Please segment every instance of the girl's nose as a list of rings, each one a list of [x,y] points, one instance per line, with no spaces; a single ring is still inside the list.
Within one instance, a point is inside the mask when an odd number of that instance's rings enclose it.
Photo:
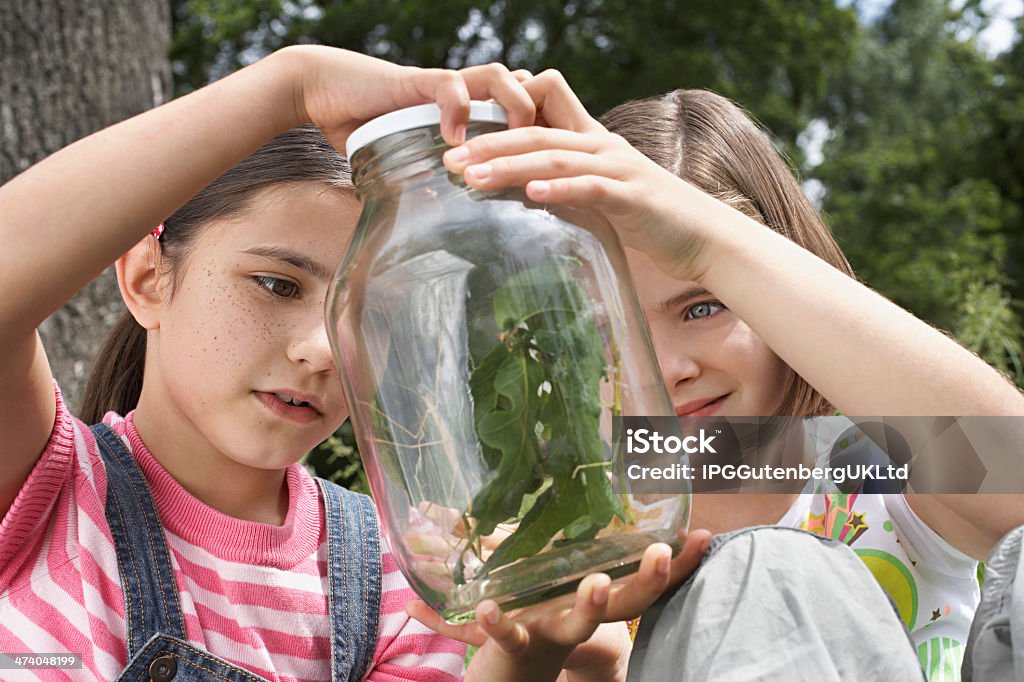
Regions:
[[[335,368],[333,357],[323,315],[321,310],[320,314],[300,329],[296,328],[294,336],[288,350],[288,355],[291,360],[307,365],[312,373],[333,372]]]
[[[657,359],[666,385],[669,390],[671,397],[673,389],[699,376],[701,372],[701,367],[692,349],[678,334],[658,334],[657,325],[651,325],[652,339]]]
[[[677,349],[670,349],[664,352],[657,353],[659,363],[666,385],[670,391],[675,387],[689,382],[700,374],[700,365],[689,355]]]

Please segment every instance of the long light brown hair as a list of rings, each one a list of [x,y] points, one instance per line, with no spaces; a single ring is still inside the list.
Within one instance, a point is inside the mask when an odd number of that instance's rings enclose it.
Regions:
[[[710,91],[679,89],[664,95],[625,103],[610,110],[599,120],[612,132],[622,136],[641,152],[667,170],[795,242],[851,277],[853,272],[830,230],[802,190],[792,170],[774,147],[767,133],[740,107],[728,99]],[[791,372],[778,413],[790,416],[813,416],[833,413],[833,407],[796,372]]]
[[[251,209],[250,200],[260,191],[280,184],[312,182],[343,191],[354,191],[347,161],[314,126],[301,126],[278,136],[221,176],[185,204],[164,222],[165,229],[159,240],[161,252],[161,265],[171,276],[172,292],[201,231],[217,220],[240,216]],[[137,405],[143,383],[147,334],[130,313],[125,313],[109,334],[94,361],[84,395],[80,418],[88,424],[99,422],[108,410],[124,414]]]

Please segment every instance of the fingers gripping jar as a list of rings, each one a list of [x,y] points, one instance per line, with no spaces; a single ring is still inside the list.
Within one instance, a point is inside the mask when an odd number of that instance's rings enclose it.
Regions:
[[[658,540],[678,546],[688,520],[689,496],[684,493],[651,499],[618,491],[613,420],[619,415],[672,415],[672,410],[618,240],[609,227],[578,212],[559,211],[559,217],[528,200],[521,188],[489,193],[472,189],[443,166],[438,106],[426,105],[397,111],[370,121],[351,136],[347,150],[363,209],[353,242],[341,264],[328,299],[328,332],[344,383],[359,448],[387,538],[402,571],[421,598],[451,622],[469,618],[480,601],[493,598],[506,610],[570,591],[586,574],[602,570],[614,576],[634,571],[646,546]],[[473,102],[467,137],[506,128],[506,116],[497,104]]]

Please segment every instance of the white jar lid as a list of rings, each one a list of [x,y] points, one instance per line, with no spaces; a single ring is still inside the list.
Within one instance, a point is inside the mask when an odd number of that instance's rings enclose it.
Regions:
[[[390,134],[416,128],[440,124],[441,108],[436,104],[426,104],[401,109],[376,117],[356,129],[349,137],[346,143],[346,156],[350,159],[360,149],[377,140]],[[469,122],[490,122],[507,124],[507,114],[502,106],[493,102],[471,101]]]

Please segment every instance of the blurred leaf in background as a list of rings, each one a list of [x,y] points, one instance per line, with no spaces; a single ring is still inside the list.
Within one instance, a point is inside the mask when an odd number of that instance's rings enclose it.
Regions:
[[[954,336],[964,345],[972,349],[1020,385],[1024,385],[1024,345],[1021,340],[1020,313],[1021,305],[1010,297],[1001,282],[985,283],[975,280],[968,283],[966,294],[960,306],[958,326],[954,330]]]
[[[859,34],[853,60],[834,81],[821,122],[828,129],[820,163],[807,171],[822,190],[822,207],[861,280],[943,330],[954,332],[963,344],[1024,385],[1019,366],[1022,337],[1018,303],[1023,295],[1024,227],[1021,223],[1024,180],[1021,162],[1020,108],[1007,107],[1007,101],[1021,101],[1020,79],[1013,67],[1022,59],[1019,31],[1010,51],[993,57],[982,51],[978,37],[991,22],[984,2],[974,1],[952,3],[941,0],[896,0]]]
[[[494,61],[535,72],[554,67],[562,71],[591,111],[598,113],[624,101],[680,87],[706,87],[739,100],[758,115],[791,152],[796,154],[795,138],[818,111],[832,73],[848,61],[857,23],[857,11],[828,0],[764,0],[743,2],[640,0],[499,0],[481,4],[458,0],[349,0],[337,3],[314,0],[173,0],[175,34],[172,55],[178,93],[194,89],[282,46],[298,43],[323,43],[352,49],[403,64],[455,68]]]

